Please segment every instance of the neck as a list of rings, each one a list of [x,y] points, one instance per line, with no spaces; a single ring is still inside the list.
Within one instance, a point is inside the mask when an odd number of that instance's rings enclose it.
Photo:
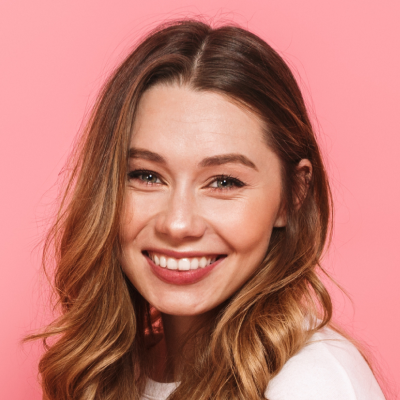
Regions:
[[[194,356],[194,345],[190,339],[192,334],[197,332],[203,326],[213,317],[213,311],[205,314],[194,316],[179,316],[166,314],[162,314],[162,318],[164,333],[164,339],[160,344],[157,356],[159,361],[157,364],[161,366],[157,374],[157,380],[163,382],[169,382],[178,381],[183,371],[184,363],[190,361]]]

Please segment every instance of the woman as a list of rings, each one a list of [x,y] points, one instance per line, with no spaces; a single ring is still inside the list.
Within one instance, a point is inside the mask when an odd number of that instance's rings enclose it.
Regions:
[[[39,365],[46,399],[308,399],[384,399],[381,391],[365,360],[353,345],[329,326],[332,314],[331,300],[317,273],[330,226],[331,198],[323,163],[299,88],[283,59],[259,37],[232,25],[214,29],[196,20],[167,24],[153,31],[127,58],[104,86],[76,155],[60,211],[45,248],[45,259],[54,244],[56,259],[55,284],[62,315],[40,336],[45,340],[54,337]]]

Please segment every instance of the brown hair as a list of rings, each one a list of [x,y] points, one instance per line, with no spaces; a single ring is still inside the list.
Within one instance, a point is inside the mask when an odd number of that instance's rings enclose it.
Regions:
[[[150,306],[124,275],[119,262],[119,230],[121,209],[126,183],[128,148],[137,106],[144,91],[159,83],[186,85],[193,90],[217,92],[250,109],[265,123],[265,137],[268,144],[279,157],[282,167],[284,205],[287,216],[287,227],[274,229],[265,259],[250,280],[222,306],[217,318],[196,337],[197,355],[187,366],[179,386],[169,399],[261,399],[270,381],[316,330],[328,323],[332,315],[331,298],[318,276],[319,263],[329,231],[331,216],[331,196],[321,156],[300,90],[288,66],[270,46],[254,34],[235,26],[222,26],[215,29],[199,21],[188,20],[165,24],[157,28],[130,54],[105,85],[96,104],[81,143],[77,148],[69,180],[57,219],[48,236],[44,251],[45,264],[52,247],[56,252],[55,287],[62,315],[39,336],[45,341],[54,336],[39,364],[45,396],[51,400],[84,399],[139,399],[146,380],[146,337],[154,334],[156,321],[150,316]],[[297,167],[301,158],[310,160],[313,172],[305,190]],[[304,330],[304,321],[308,318],[319,323]],[[300,197],[302,201],[300,207],[293,206]]]

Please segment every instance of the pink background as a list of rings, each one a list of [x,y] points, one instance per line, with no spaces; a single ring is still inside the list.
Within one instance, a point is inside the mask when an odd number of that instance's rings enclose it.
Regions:
[[[347,329],[369,344],[393,392],[398,392],[400,384],[400,288],[399,226],[400,220],[399,148],[400,144],[399,114],[400,96],[400,2],[396,0],[158,0],[73,0],[65,1],[43,0],[16,0],[0,2],[1,49],[0,102],[1,268],[0,291],[1,328],[0,349],[0,398],[9,400],[40,399],[40,391],[36,382],[38,347],[18,343],[25,333],[46,321],[44,284],[40,274],[39,252],[34,249],[40,241],[54,194],[53,186],[84,116],[105,77],[127,51],[136,38],[161,20],[196,14],[232,19],[260,35],[281,53],[296,70],[312,113],[317,116],[321,142],[325,152],[336,203],[336,230],[331,250],[324,263],[334,276],[351,295],[353,305],[338,290],[334,290],[338,318]]]

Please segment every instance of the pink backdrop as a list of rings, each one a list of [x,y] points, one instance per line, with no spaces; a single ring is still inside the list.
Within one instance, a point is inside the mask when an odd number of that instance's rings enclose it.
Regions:
[[[393,0],[301,0],[145,0],[75,0],[65,1],[43,0],[15,0],[0,2],[1,52],[0,96],[1,252],[0,306],[1,314],[0,398],[9,400],[40,399],[40,392],[36,380],[38,348],[18,343],[25,333],[47,320],[43,306],[38,252],[34,250],[41,237],[48,207],[54,197],[53,186],[83,117],[104,78],[139,35],[162,19],[198,14],[233,19],[260,35],[281,52],[295,69],[313,113],[318,116],[321,142],[324,148],[336,201],[336,229],[331,251],[324,264],[351,295],[353,306],[339,291],[334,290],[338,319],[351,331],[368,343],[393,391],[398,392],[400,371],[400,289],[399,225],[400,221],[399,149],[400,143],[399,115],[400,95],[400,2]]]

